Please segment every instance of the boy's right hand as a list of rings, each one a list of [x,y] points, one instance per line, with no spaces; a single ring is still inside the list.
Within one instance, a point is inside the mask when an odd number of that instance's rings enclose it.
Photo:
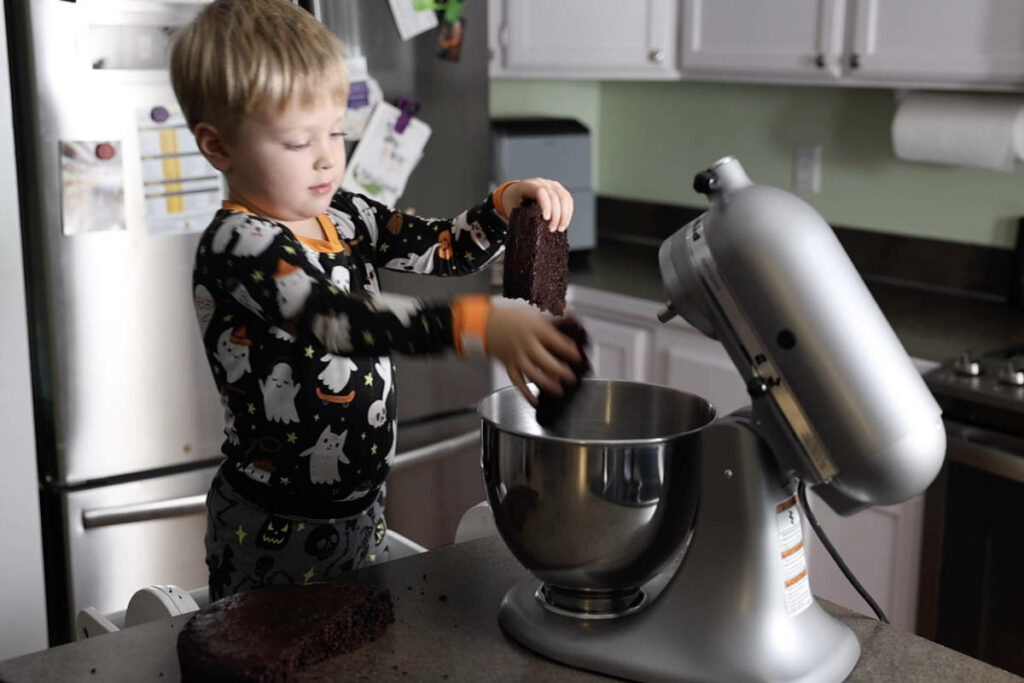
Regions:
[[[517,308],[495,308],[489,312],[487,323],[485,345],[489,354],[503,363],[512,382],[533,406],[537,406],[537,399],[527,386],[527,382],[533,382],[538,388],[555,396],[563,395],[563,384],[571,386],[576,380],[576,376],[570,364],[581,363],[582,357],[575,341],[559,331],[548,318],[532,310]]]

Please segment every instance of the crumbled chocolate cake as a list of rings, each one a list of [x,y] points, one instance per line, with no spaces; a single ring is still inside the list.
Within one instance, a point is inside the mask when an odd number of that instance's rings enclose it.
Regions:
[[[575,342],[583,359],[578,363],[572,364],[572,368],[575,374],[575,382],[571,385],[562,385],[563,392],[562,396],[555,396],[543,390],[539,392],[536,413],[537,422],[541,425],[547,427],[552,425],[561,415],[578,390],[582,377],[590,372],[591,366],[585,352],[588,342],[588,337],[586,332],[574,318],[564,318],[553,322],[559,331],[568,336]]]
[[[333,582],[319,582],[306,585],[273,585],[223,598],[199,612],[188,621],[178,638],[177,649],[183,683],[279,682],[303,668],[340,654],[352,651],[380,636],[394,620],[391,598],[387,590],[366,586]]]
[[[568,278],[568,239],[565,232],[550,232],[548,222],[543,219],[539,204],[532,200],[524,199],[519,206],[511,211],[503,268],[503,295],[508,298],[521,298],[537,305],[542,309],[559,316],[564,310]]]

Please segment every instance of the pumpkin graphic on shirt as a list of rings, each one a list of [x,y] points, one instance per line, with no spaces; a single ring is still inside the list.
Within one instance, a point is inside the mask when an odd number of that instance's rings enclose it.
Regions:
[[[279,260],[277,270],[273,276],[277,287],[277,301],[280,314],[286,319],[291,319],[297,316],[302,310],[312,290],[312,278],[299,267],[283,260]]]
[[[237,328],[229,328],[223,331],[218,339],[215,356],[225,371],[227,381],[232,384],[242,378],[247,372],[251,372],[250,359],[250,347],[252,343],[246,336],[245,326]]]
[[[339,434],[332,433],[329,424],[323,431],[313,446],[300,453],[300,456],[309,458],[310,481],[314,484],[330,484],[340,481],[340,475],[338,471],[338,462],[349,464],[349,460],[344,453],[344,446],[347,435],[347,429]]]
[[[264,398],[264,409],[266,417],[269,421],[286,423],[300,422],[295,405],[295,398],[301,388],[301,384],[296,383],[293,378],[293,369],[287,362],[278,362],[272,368],[266,379],[258,382]]]

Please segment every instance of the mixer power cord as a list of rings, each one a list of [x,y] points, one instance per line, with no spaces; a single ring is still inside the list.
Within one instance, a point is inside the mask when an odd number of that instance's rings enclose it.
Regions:
[[[872,609],[879,621],[889,625],[889,620],[882,609],[854,575],[842,559],[837,550],[830,541],[811,510],[806,493],[806,486],[804,481],[800,480],[798,487],[798,496],[805,515],[815,533],[838,567],[857,592]]]

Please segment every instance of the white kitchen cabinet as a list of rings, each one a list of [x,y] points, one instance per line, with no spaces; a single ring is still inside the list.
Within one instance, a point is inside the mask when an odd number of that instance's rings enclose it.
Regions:
[[[831,85],[1020,90],[1024,71],[1024,5],[1017,0],[978,0],[968,3],[944,3],[938,8],[932,0],[902,0],[893,3],[880,0],[781,0],[768,4],[750,0],[682,0],[681,67],[683,77],[781,82],[814,82]]]
[[[678,79],[678,0],[633,0],[627,3],[616,0],[489,0],[489,43],[491,47],[490,75],[494,77],[631,79]]]
[[[827,80],[839,78],[841,70],[843,16],[841,0],[778,0],[768,3],[745,0],[683,0],[681,68],[686,75],[778,77],[803,80]]]
[[[846,68],[849,80],[858,82],[897,81],[920,85],[939,84],[957,84],[1020,88],[1024,77],[1024,4],[1017,0],[973,0],[969,2],[946,2],[937,7],[934,0],[901,0],[894,2],[879,0],[853,0],[851,41],[847,51]]]
[[[744,383],[724,348],[719,342],[706,337],[703,333],[676,319],[671,321],[655,331],[653,339],[653,353],[651,381],[702,396],[714,405],[719,416],[726,415],[750,403]]]
[[[828,537],[852,572],[884,611],[892,624],[911,632],[915,632],[924,512],[924,496],[918,496],[899,505],[869,508],[849,518],[836,515],[813,491],[808,494],[812,510]],[[873,617],[873,612],[844,576],[808,525],[804,541],[808,554],[808,567],[812,592],[816,595]]]
[[[619,322],[587,312],[577,314],[581,324],[587,331],[589,338],[588,358],[593,368],[593,376],[605,379],[614,379],[644,381],[648,378],[649,356],[648,350],[651,334],[648,330]]]

